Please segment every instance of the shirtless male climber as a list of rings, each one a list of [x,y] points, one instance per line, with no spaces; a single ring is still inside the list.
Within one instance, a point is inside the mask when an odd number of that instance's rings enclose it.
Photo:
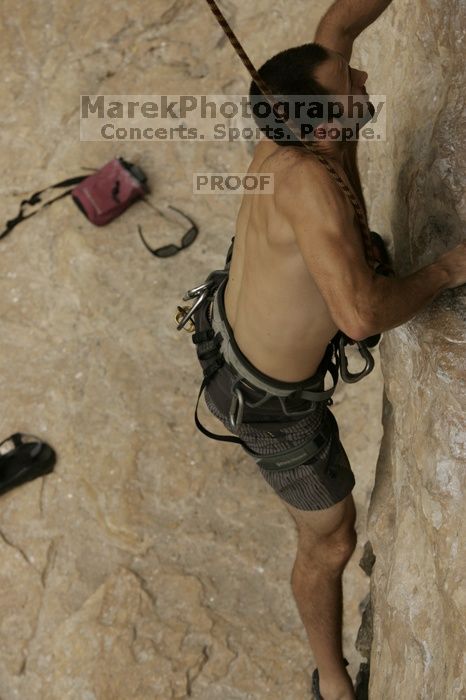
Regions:
[[[212,304],[212,327],[226,338],[252,374],[242,387],[245,396],[259,398],[264,392],[253,393],[255,378],[270,378],[281,388],[316,377],[331,340],[339,330],[357,342],[405,323],[444,291],[466,283],[466,243],[459,244],[432,263],[403,278],[375,274],[365,259],[361,233],[353,206],[327,170],[313,153],[294,145],[283,146],[266,137],[257,144],[249,172],[274,173],[274,193],[242,197],[229,273],[220,301]],[[353,700],[356,696],[342,648],[342,573],[356,546],[356,511],[351,491],[355,483],[345,450],[334,431],[330,446],[325,444],[313,458],[287,469],[259,468],[285,505],[297,525],[298,547],[290,585],[319,671],[313,684],[314,698],[329,700]],[[275,95],[298,94],[289,90],[289,78],[303,77],[303,94],[317,95],[319,85],[333,95],[365,95],[366,72],[349,66],[354,39],[387,8],[391,0],[336,0],[320,21],[313,43],[277,54],[258,70]],[[250,448],[265,455],[284,449],[330,422],[328,402],[316,401],[314,412],[298,420],[284,416],[278,398],[259,409],[245,407],[242,424],[236,433]],[[365,207],[357,165],[357,141],[318,140],[318,148]],[[205,400],[209,409],[232,432],[228,419],[234,373],[231,366],[222,366],[206,386]]]

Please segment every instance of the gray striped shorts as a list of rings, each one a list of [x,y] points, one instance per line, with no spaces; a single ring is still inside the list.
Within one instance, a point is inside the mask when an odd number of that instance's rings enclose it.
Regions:
[[[331,438],[307,463],[287,469],[264,468],[258,465],[259,470],[267,482],[282,500],[300,510],[312,511],[324,509],[333,506],[347,496],[354,489],[355,479],[347,455],[339,439],[339,432],[337,421],[325,402],[316,402],[315,410],[303,418],[290,423],[284,414],[282,420],[278,417],[272,422],[263,422],[258,414],[259,423],[252,421],[254,409],[250,408],[247,421],[243,422],[233,434],[243,440],[250,450],[263,455],[270,455],[292,447],[298,447],[313,435],[319,433],[323,420],[331,420],[333,428]],[[213,397],[225,394],[229,379],[225,372],[219,370],[205,389],[205,401],[210,412],[232,433],[228,420],[225,401],[221,407]],[[212,387],[212,382],[218,386]]]

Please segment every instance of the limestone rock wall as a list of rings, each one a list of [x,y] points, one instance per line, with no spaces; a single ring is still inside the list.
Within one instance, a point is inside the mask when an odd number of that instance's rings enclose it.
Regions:
[[[79,94],[209,94],[246,92],[250,80],[201,0],[114,1],[74,0],[4,0],[0,5],[2,179],[0,183],[2,219],[15,216],[19,200],[45,185],[79,173],[81,166],[95,167],[120,154],[140,164],[150,177],[154,199],[169,217],[168,203],[186,210],[201,226],[200,238],[185,254],[162,261],[149,256],[137,236],[138,223],[154,246],[173,241],[182,230],[140,203],[107,228],[96,229],[66,200],[47,209],[0,242],[1,439],[18,430],[41,435],[56,448],[59,458],[53,474],[0,497],[0,700],[166,700],[192,697],[201,700],[295,700],[308,696],[312,659],[288,583],[297,539],[288,515],[247,458],[233,446],[209,442],[194,426],[193,411],[201,379],[190,339],[176,332],[174,318],[181,294],[223,263],[238,208],[237,198],[192,197],[192,171],[242,171],[252,150],[247,144],[87,143],[79,142]],[[451,292],[406,326],[386,334],[381,344],[386,389],[383,442],[371,504],[370,543],[366,543],[366,518],[381,435],[382,376],[377,352],[375,372],[358,385],[338,385],[334,406],[342,439],[356,474],[358,550],[345,571],[344,647],[353,677],[362,658],[354,646],[364,597],[366,608],[358,649],[371,660],[371,697],[375,700],[456,700],[464,694],[461,677],[462,627],[461,554],[463,550],[460,387],[462,341],[461,292]],[[387,240],[400,275],[425,263],[461,237],[465,213],[461,68],[464,19],[463,2],[396,2],[356,43],[353,65],[369,70],[368,91],[388,94],[392,99],[387,142],[360,146],[360,165],[373,227]],[[225,0],[221,3],[257,66],[277,50],[309,41],[330,0],[311,2]],[[368,579],[357,563],[364,548],[365,572],[372,572],[372,605],[367,604]],[[218,428],[201,406],[202,420],[214,430]]]
[[[466,697],[464,651],[466,647],[465,550],[464,506],[466,453],[465,448],[465,287],[445,292],[411,321],[384,334],[380,350],[384,382],[383,437],[369,513],[368,533],[376,559],[371,578],[371,605],[373,621],[370,698],[389,700],[393,699],[456,700]],[[378,155],[366,149],[372,224],[384,221],[383,230],[391,232],[396,272],[402,276],[427,264],[464,239],[466,216],[466,123],[464,117],[464,72],[466,8],[463,2],[429,0],[412,3],[395,3],[394,11],[367,31],[367,62],[375,67],[383,54],[383,66],[379,75],[388,96],[388,139]]]

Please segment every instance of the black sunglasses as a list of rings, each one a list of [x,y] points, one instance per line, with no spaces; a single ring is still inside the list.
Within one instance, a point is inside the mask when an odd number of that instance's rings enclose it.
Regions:
[[[170,209],[176,211],[191,223],[191,227],[183,236],[181,242],[181,246],[174,244],[170,244],[156,249],[152,249],[145,240],[142,234],[142,230],[140,225],[138,225],[138,231],[142,241],[147,249],[155,256],[164,258],[172,256],[189,247],[197,238],[199,231],[197,226],[191,218],[175,207],[168,205]]]

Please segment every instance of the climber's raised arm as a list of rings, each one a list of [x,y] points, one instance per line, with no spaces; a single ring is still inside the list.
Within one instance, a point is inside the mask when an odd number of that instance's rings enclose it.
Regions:
[[[353,43],[362,31],[377,19],[390,4],[392,0],[336,0],[330,7],[319,22],[314,39],[315,42],[341,53],[349,62],[351,58]]]

